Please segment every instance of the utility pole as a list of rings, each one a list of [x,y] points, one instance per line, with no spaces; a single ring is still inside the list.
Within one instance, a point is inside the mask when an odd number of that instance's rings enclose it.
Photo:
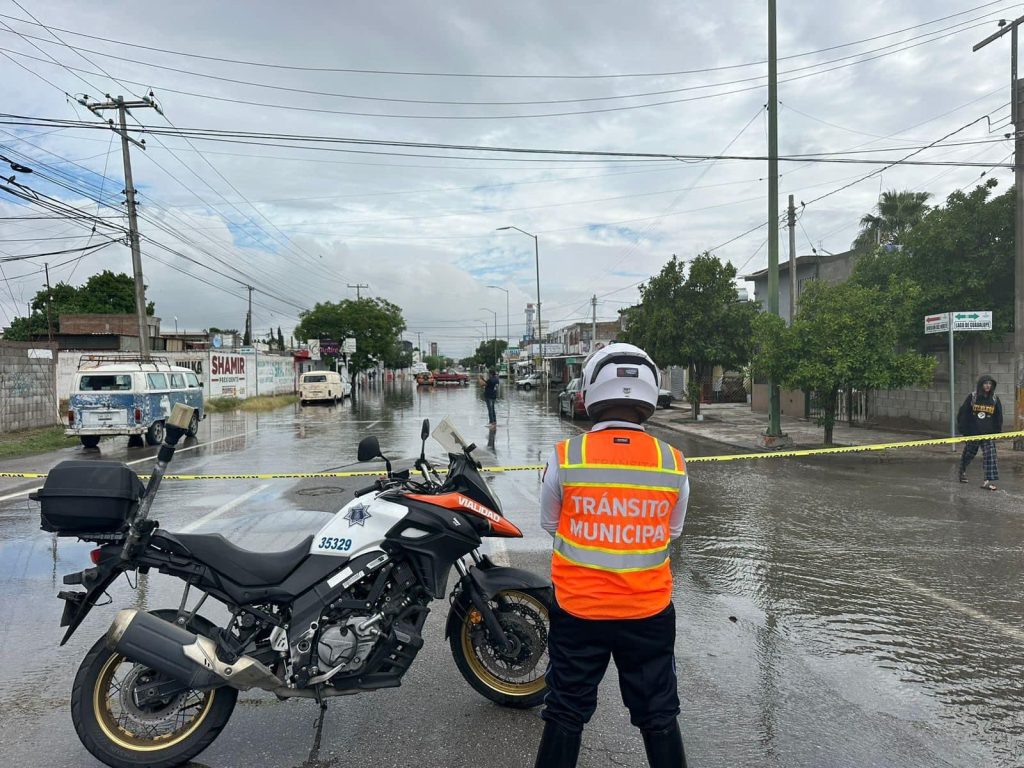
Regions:
[[[591,338],[589,353],[593,353],[596,344],[597,326],[596,312],[597,306],[597,299],[596,294],[593,295],[591,300],[592,308],[592,315]]]
[[[143,361],[149,361],[148,324],[146,314],[145,287],[143,277],[136,208],[135,191],[132,177],[129,144],[134,144],[145,151],[145,140],[137,140],[128,136],[126,118],[128,110],[138,108],[152,108],[162,115],[162,110],[151,97],[144,97],[140,100],[127,102],[120,96],[113,100],[107,93],[107,101],[100,103],[90,103],[87,96],[80,99],[79,103],[101,118],[101,111],[116,109],[119,115],[119,130],[112,119],[106,120],[111,128],[121,136],[125,187],[129,225],[129,242],[132,256],[135,290],[136,308],[139,330],[139,352]]]
[[[536,281],[537,303],[537,336],[539,353],[536,358],[536,366],[535,371],[543,375],[543,336],[541,316],[541,303],[539,265],[539,243],[538,236],[524,230],[518,227],[509,225],[511,226],[498,227],[496,231],[511,230],[515,230],[534,239],[535,249]]]
[[[768,178],[769,184],[768,211],[768,312],[779,316],[779,215],[778,144],[777,47],[776,22],[776,0],[768,0],[768,63],[769,67],[768,98],[769,134],[768,143]],[[777,382],[769,380],[769,421],[765,437],[765,444],[775,445],[782,436],[781,425],[780,391]]]
[[[347,287],[351,288],[355,288],[357,292],[357,301],[361,300],[361,289],[365,288],[369,288],[368,284],[357,283],[359,284],[347,284]]]
[[[796,225],[796,211],[794,201],[794,195],[790,194],[788,198],[789,255],[789,314],[790,326],[795,321],[797,290],[797,258],[795,229]]]
[[[53,330],[51,314],[51,307],[52,295],[48,269],[48,263],[44,263],[47,293],[46,312],[47,316],[48,340],[51,344],[53,340]]]
[[[1008,23],[1004,20],[999,20],[1000,30],[972,47],[972,51],[976,52],[1009,32],[1011,36],[1011,118],[1014,128],[1014,157],[1016,200],[1015,221],[1014,339],[1015,385],[1014,430],[1024,429],[1024,135],[1021,124],[1024,119],[1024,110],[1021,103],[1023,89],[1017,75],[1018,49],[1018,28],[1024,21],[1024,15]],[[1015,450],[1024,450],[1024,440],[1017,438],[1013,444]]]
[[[243,343],[246,347],[254,344],[252,329],[252,294],[255,287],[246,285],[246,288],[248,292],[248,305]]]
[[[507,355],[510,348],[510,310],[509,291],[501,286],[489,285],[486,287],[503,291],[506,296],[506,353]],[[510,372],[510,362],[506,366],[506,373]]]

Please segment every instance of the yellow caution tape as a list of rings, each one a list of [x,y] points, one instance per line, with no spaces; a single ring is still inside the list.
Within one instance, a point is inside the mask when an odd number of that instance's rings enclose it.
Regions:
[[[877,444],[783,451],[691,457],[686,458],[686,463],[714,462],[827,455],[932,446],[949,445],[962,442],[1024,438],[1024,430],[990,435],[966,437],[938,438]],[[237,480],[320,479],[334,479],[360,477],[383,477],[382,471],[367,471],[332,472],[191,474],[166,474],[162,479],[172,481]],[[495,466],[482,467],[482,471],[490,473],[500,473],[544,470],[544,464],[525,464],[523,465]],[[28,473],[0,472],[0,479],[45,479],[47,473]],[[447,470],[439,470],[443,475]]]
[[[686,462],[732,461],[737,460],[812,456],[886,450],[891,449],[946,445],[964,442],[1024,438],[1024,430],[993,435],[945,438],[941,438],[855,446],[845,446],[828,448],[795,450],[744,454],[722,455],[687,458]]]

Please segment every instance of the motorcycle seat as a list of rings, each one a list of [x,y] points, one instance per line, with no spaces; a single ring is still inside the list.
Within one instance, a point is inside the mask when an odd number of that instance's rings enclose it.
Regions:
[[[183,547],[195,558],[232,581],[242,586],[269,586],[279,584],[307,557],[313,538],[311,534],[291,549],[275,552],[262,552],[243,549],[230,542],[220,534],[171,534],[161,531],[162,537]]]

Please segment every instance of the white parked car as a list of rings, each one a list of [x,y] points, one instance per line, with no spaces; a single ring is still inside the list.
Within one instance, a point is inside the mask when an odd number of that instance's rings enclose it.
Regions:
[[[517,388],[529,391],[534,387],[538,387],[542,385],[542,377],[540,373],[532,373],[516,381],[515,384]]]

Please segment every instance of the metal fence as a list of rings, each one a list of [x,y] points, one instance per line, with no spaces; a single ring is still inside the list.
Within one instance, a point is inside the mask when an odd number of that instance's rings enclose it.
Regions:
[[[848,389],[839,391],[837,403],[836,422],[845,422],[849,424],[865,424],[869,418],[869,392],[865,390]],[[805,393],[805,416],[810,419],[816,419],[824,416],[824,407],[816,392]]]

